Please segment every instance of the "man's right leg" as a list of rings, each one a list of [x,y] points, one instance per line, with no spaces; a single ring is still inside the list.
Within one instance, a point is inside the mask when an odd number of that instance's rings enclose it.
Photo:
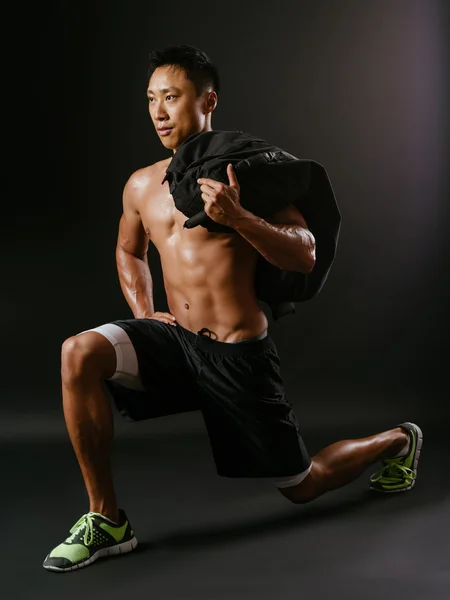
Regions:
[[[65,340],[62,349],[62,390],[64,415],[70,439],[80,466],[90,503],[89,510],[103,515],[115,522],[120,518],[113,483],[111,463],[111,451],[113,435],[113,416],[109,398],[103,384],[103,380],[111,378],[116,371],[116,353],[114,347],[106,337],[95,331],[88,331]]]
[[[124,510],[118,508],[112,479],[111,450],[113,435],[113,417],[109,398],[102,382],[107,379],[116,379],[119,383],[134,389],[143,389],[140,381],[137,356],[130,339],[123,329],[113,324],[107,324],[65,340],[62,351],[62,382],[64,414],[69,435],[82,472],[90,504],[90,510],[80,518],[70,530],[70,536],[50,552],[44,560],[43,567],[51,571],[68,572],[87,566],[102,556],[117,555],[132,551],[138,545],[133,530]]]

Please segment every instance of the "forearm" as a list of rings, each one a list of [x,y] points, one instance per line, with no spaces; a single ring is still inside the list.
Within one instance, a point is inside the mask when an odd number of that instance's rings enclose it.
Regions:
[[[116,250],[116,259],[120,285],[125,298],[132,311],[135,318],[148,318],[154,314],[153,287],[153,283],[146,254],[141,258],[124,251],[119,245]]]
[[[308,273],[313,269],[315,262],[315,240],[313,234],[308,230],[296,224],[288,225],[270,223],[248,211],[245,215],[233,222],[232,227],[253,246],[266,260],[280,269]]]

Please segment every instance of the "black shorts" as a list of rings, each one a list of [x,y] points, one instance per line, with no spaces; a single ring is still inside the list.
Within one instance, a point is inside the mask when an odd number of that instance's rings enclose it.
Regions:
[[[120,413],[128,420],[135,421],[196,410],[202,411],[218,473],[228,477],[285,477],[298,475],[311,467],[311,460],[300,434],[297,419],[286,396],[280,371],[280,362],[275,344],[269,334],[260,340],[236,343],[224,343],[208,337],[202,329],[197,335],[178,324],[174,326],[152,319],[133,319],[113,321],[128,334],[137,355],[140,377],[145,391],[129,389],[110,379],[106,383]]]

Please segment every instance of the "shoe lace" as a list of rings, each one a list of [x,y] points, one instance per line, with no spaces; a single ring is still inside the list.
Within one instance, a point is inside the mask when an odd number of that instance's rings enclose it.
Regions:
[[[87,513],[82,516],[73,526],[70,530],[71,537],[67,538],[66,543],[73,543],[74,539],[80,531],[84,528],[85,530],[83,540],[85,545],[88,546],[93,543],[94,535],[94,515]]]
[[[374,478],[373,480],[377,481],[381,479],[387,483],[395,483],[403,479],[412,480],[416,478],[416,472],[402,464],[403,460],[400,456],[400,458],[384,459],[384,465]]]

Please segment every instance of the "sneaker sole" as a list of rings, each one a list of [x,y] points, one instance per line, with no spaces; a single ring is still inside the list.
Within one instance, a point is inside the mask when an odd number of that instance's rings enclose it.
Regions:
[[[417,444],[416,449],[413,460],[413,470],[417,471],[417,467],[421,452],[423,441],[423,434],[419,426],[413,423],[405,422],[404,425],[408,425],[412,426],[415,430],[417,434]],[[392,493],[405,492],[410,490],[414,487],[416,479],[414,479],[411,484],[411,485],[405,488],[388,490],[384,489],[380,489],[375,487],[370,486],[369,489],[381,493]]]
[[[138,543],[135,536],[131,540],[112,546],[100,549],[87,559],[69,567],[44,566],[45,569],[58,572],[66,572],[76,570],[88,566],[100,558],[107,556],[118,555],[128,553],[135,549]]]

